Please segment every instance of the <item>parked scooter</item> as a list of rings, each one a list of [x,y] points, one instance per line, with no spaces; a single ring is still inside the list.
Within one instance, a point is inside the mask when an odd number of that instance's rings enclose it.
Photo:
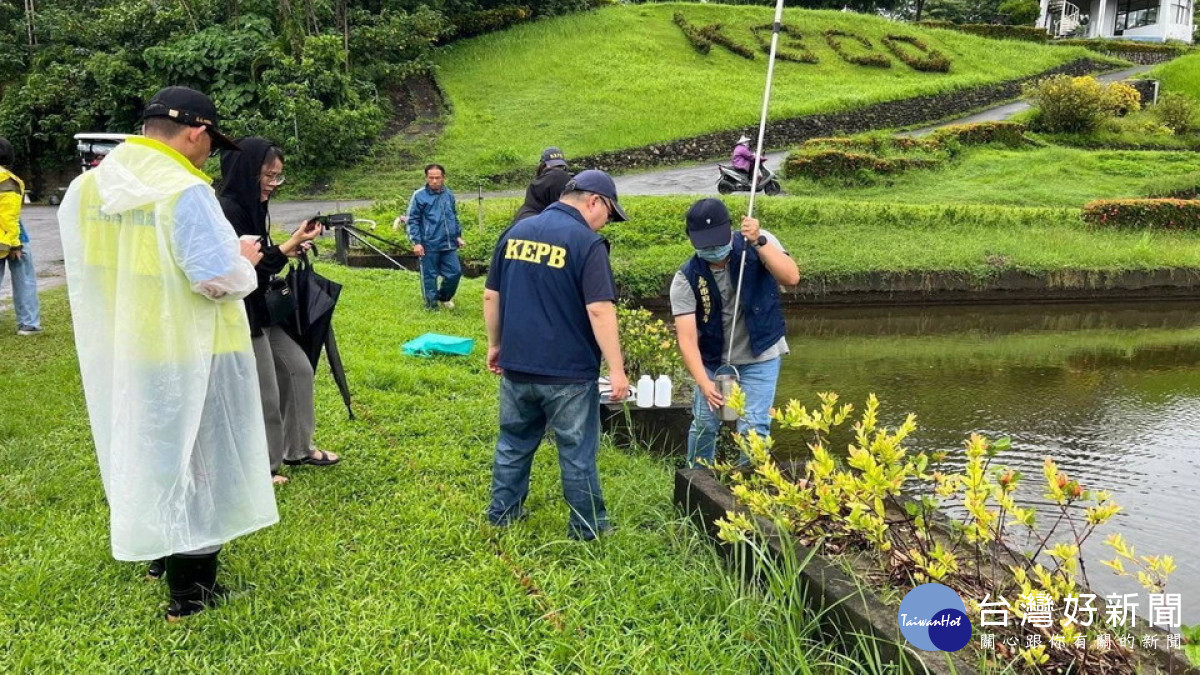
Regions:
[[[718,164],[720,176],[717,185],[718,193],[723,194],[742,191],[750,192],[751,188],[751,177],[743,172],[726,165]],[[774,173],[764,166],[760,166],[759,185],[758,192],[768,195],[777,195],[781,190],[780,184]]]

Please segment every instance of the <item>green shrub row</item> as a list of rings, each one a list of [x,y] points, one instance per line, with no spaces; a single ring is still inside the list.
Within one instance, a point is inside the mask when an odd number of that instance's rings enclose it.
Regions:
[[[830,149],[809,153],[789,156],[785,163],[785,175],[789,178],[802,177],[817,180],[833,178],[852,182],[861,180],[864,174],[885,175],[894,174],[913,169],[929,168],[942,164],[940,159],[898,156],[894,157],[882,157],[871,154]]]
[[[995,39],[1007,39],[1034,42],[1048,42],[1050,37],[1045,29],[1032,26],[977,24],[959,24],[943,21],[921,21],[920,25],[933,28],[952,30]],[[1063,44],[1071,41],[1060,41],[1055,44]]]
[[[1195,200],[1200,198],[1200,173],[1191,173],[1182,175],[1157,178],[1150,182],[1143,190],[1146,197],[1154,199],[1164,199]]]
[[[880,40],[888,50],[899,59],[915,70],[926,72],[950,72],[950,61],[945,55],[938,51],[930,49],[924,41],[915,37],[890,34]],[[921,52],[922,56],[913,56],[900,47],[900,43],[907,43]]]
[[[1103,53],[1136,53],[1159,54],[1181,54],[1190,50],[1189,46],[1185,45],[1102,39],[1070,39],[1056,41],[1052,44],[1067,46],[1079,46]]]
[[[701,30],[686,20],[682,13],[676,12],[673,16],[673,20],[680,28],[689,42],[698,53],[706,55],[710,52],[712,44],[701,32]]]
[[[1097,227],[1125,229],[1192,230],[1200,229],[1200,200],[1168,199],[1126,199],[1124,200],[1096,200],[1085,205],[1082,215],[1085,222]]]
[[[458,38],[466,38],[504,29],[519,22],[530,19],[533,14],[531,9],[525,6],[508,5],[489,9],[462,13],[453,17],[453,37]]]
[[[702,36],[710,42],[721,45],[725,47],[735,54],[749,60],[755,59],[755,50],[752,49],[730,38],[722,29],[722,25],[718,23],[705,26],[699,29]]]
[[[849,54],[843,47],[841,38],[847,38],[857,41],[865,50],[874,50],[871,42],[865,37],[834,29],[824,30],[824,37],[831,48],[845,61],[849,63],[868,67],[891,68],[891,61],[882,54],[871,52],[864,54]]]
[[[780,38],[776,51],[776,58],[791,62],[815,64],[819,62],[819,57],[803,44],[801,31],[793,25],[781,24]],[[763,52],[769,54],[773,24],[763,24],[751,27],[751,31]]]
[[[991,121],[947,126],[939,129],[930,135],[930,140],[935,143],[943,145],[948,141],[952,140],[963,146],[974,146],[996,144],[1012,147],[1020,147],[1026,143],[1025,135],[1027,128],[1025,124],[1006,121]]]

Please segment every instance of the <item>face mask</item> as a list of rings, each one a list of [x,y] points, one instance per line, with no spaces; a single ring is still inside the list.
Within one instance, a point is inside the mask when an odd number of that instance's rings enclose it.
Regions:
[[[730,243],[725,245],[713,247],[708,247],[696,250],[696,254],[702,259],[711,263],[718,263],[722,262],[728,258],[732,251],[732,244]]]

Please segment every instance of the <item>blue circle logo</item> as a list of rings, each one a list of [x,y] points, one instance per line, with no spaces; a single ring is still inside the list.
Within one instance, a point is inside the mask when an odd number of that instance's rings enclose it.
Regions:
[[[962,649],[971,639],[972,627],[966,614],[965,604],[957,593],[945,585],[934,583],[928,583],[913,588],[904,598],[899,608],[898,619],[902,633],[909,643],[921,650],[953,652]]]

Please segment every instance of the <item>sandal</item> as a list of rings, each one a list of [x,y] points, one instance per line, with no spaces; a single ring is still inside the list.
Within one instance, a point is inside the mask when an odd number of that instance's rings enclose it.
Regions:
[[[324,466],[328,466],[336,464],[341,461],[340,457],[331,459],[328,452],[322,450],[318,450],[316,455],[310,455],[304,458],[297,460],[284,460],[284,464],[294,466],[303,465]]]

